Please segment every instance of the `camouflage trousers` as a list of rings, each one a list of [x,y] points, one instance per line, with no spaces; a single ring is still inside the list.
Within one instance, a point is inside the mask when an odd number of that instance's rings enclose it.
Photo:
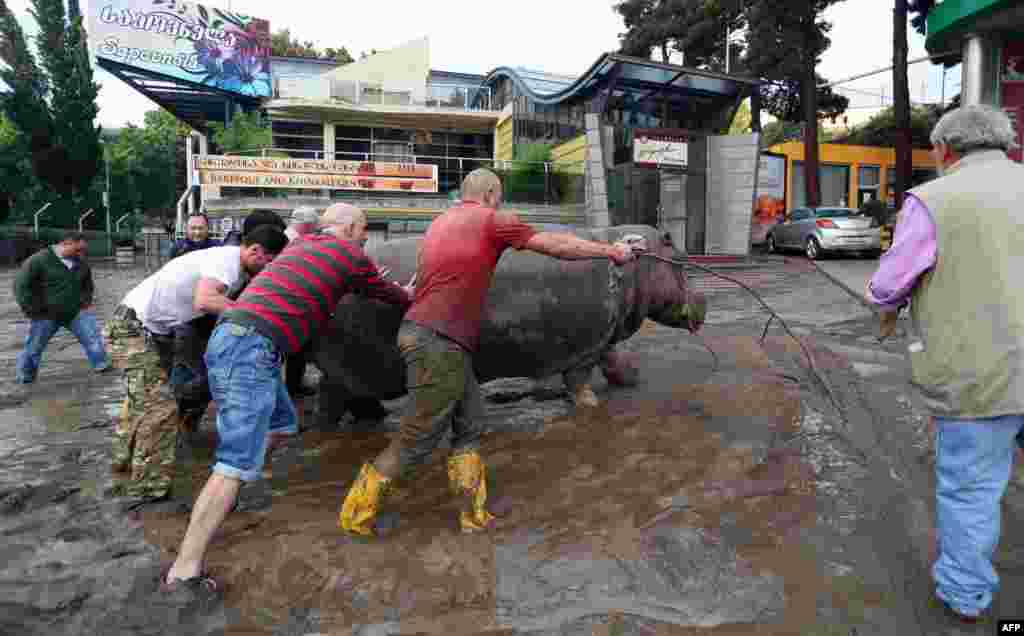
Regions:
[[[115,494],[161,499],[170,493],[176,467],[175,460],[179,429],[179,421],[177,404],[167,385],[167,369],[160,353],[170,344],[156,341],[152,334],[147,333],[132,311],[122,306],[118,308],[112,320],[108,322],[104,332],[116,368],[123,370],[126,394],[114,432],[112,466],[114,472],[129,473],[128,481],[115,486]]]

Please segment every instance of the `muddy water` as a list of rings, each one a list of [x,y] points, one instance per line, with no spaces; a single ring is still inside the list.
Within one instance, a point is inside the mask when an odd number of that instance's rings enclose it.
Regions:
[[[286,492],[280,492],[269,512],[232,515],[211,551],[208,566],[229,585],[228,604],[239,611],[238,633],[270,633],[301,609],[321,633],[347,633],[355,625],[400,626],[403,633],[465,633],[513,626],[523,630],[552,628],[568,622],[623,612],[652,624],[750,623],[763,613],[785,613],[795,602],[792,592],[818,590],[825,580],[810,566],[797,583],[793,556],[780,558],[777,550],[815,517],[813,474],[796,452],[771,447],[772,440],[797,430],[800,401],[750,339],[724,338],[713,343],[721,359],[720,383],[706,382],[710,368],[700,367],[646,384],[657,400],[617,395],[596,410],[553,419],[537,434],[501,432],[499,422],[481,448],[489,467],[491,499],[503,513],[495,533],[468,537],[457,534],[455,503],[448,494],[443,452],[402,484],[386,503],[386,518],[397,525],[383,538],[368,543],[347,538],[336,529],[339,506],[360,465],[385,448],[386,433],[304,434],[305,463],[291,472]],[[188,521],[183,513],[143,512],[146,537],[171,559]],[[198,487],[209,472],[198,465],[191,476]],[[813,621],[813,601],[800,616]]]
[[[109,497],[109,416],[120,395],[113,378],[90,376],[76,343],[64,336],[51,346],[38,383],[21,403],[16,395],[0,401],[0,633],[365,634],[528,633],[532,634],[853,633],[818,630],[827,615],[862,633],[892,633],[892,600],[900,597],[866,566],[864,552],[839,555],[852,539],[823,527],[831,499],[819,486],[835,458],[804,438],[813,412],[808,412],[811,385],[784,345],[760,347],[747,328],[706,330],[717,361],[695,340],[648,323],[624,348],[644,354],[640,385],[633,389],[596,388],[605,405],[587,413],[572,413],[563,401],[525,392],[513,382],[487,389],[503,402],[488,404],[484,454],[489,465],[491,499],[502,513],[497,530],[485,536],[460,536],[440,453],[386,503],[386,518],[393,531],[368,544],[343,537],[336,528],[338,508],[360,465],[387,445],[387,433],[306,433],[304,464],[294,469],[268,512],[232,514],[210,551],[209,568],[228,585],[226,604],[206,614],[185,613],[154,592],[158,567],[172,558],[187,523],[189,493],[206,481],[212,444],[210,421],[179,478],[179,501],[126,513],[131,502]],[[102,316],[141,274],[101,270]],[[23,327],[14,324],[1,360],[10,371]],[[850,313],[838,300],[819,293],[816,299],[834,314]],[[6,297],[1,310],[15,315]],[[806,280],[794,292],[807,294]]]

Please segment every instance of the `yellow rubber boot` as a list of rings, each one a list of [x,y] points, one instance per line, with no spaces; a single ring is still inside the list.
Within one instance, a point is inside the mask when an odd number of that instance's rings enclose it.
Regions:
[[[475,450],[450,456],[448,460],[448,472],[451,488],[456,495],[470,499],[472,511],[468,512],[464,510],[460,512],[460,524],[462,532],[469,533],[485,530],[494,519],[493,515],[486,510],[487,492],[485,467],[479,454]]]
[[[364,536],[375,536],[373,525],[378,513],[381,500],[390,481],[378,472],[372,463],[365,463],[362,468],[355,482],[349,492],[343,504],[339,517],[339,527],[345,531]]]

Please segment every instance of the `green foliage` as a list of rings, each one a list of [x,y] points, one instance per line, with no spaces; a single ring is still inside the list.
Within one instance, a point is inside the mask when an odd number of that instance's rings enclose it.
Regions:
[[[344,46],[339,49],[328,47],[321,52],[312,41],[301,42],[296,38],[292,37],[289,29],[281,29],[271,35],[271,52],[274,56],[332,60],[342,64],[347,64],[355,61]]]
[[[549,185],[546,179],[544,163],[550,162],[552,145],[539,143],[530,144],[517,144],[514,148],[513,155],[514,159],[511,167],[502,179],[504,185],[505,199],[511,202],[543,202]]]
[[[935,4],[935,0],[910,0],[908,3],[908,13],[913,16],[911,19],[911,24],[919,34],[926,35],[927,15]]]
[[[895,109],[891,107],[880,112],[864,124],[854,129],[845,137],[835,142],[846,144],[895,148],[897,141],[897,130]],[[931,147],[930,134],[942,113],[938,107],[928,106],[912,106],[910,112],[911,118],[911,141],[912,147],[920,149],[927,149]]]
[[[108,146],[111,176],[111,204],[112,214],[121,214],[138,209],[146,211],[172,208],[176,202],[178,191],[176,159],[178,152],[177,141],[183,135],[188,134],[188,129],[166,110],[158,109],[147,112],[144,117],[144,127],[139,127],[129,124],[120,133],[116,141]]]
[[[751,129],[752,117],[748,101],[744,101],[737,110],[730,125],[728,134],[732,135],[743,134],[748,134]]]
[[[38,56],[31,53],[22,29],[4,2],[0,3],[0,77],[12,89],[2,102],[3,112],[25,141],[31,158],[31,173],[46,188],[50,199],[58,197],[49,213],[56,223],[66,226],[74,222],[82,208],[96,206],[94,179],[100,168],[100,130],[94,123],[98,110],[96,103],[99,86],[94,82],[79,11],[73,3],[69,17],[65,12],[63,0],[32,0],[32,14],[40,28],[36,40]],[[30,194],[23,192],[17,195],[19,199],[29,198]]]
[[[653,50],[660,50],[663,62],[668,62],[670,50],[683,53],[683,64],[690,67],[720,71],[724,70],[725,32],[727,27],[733,31],[743,28],[746,19],[740,0],[625,0],[614,7],[622,17],[627,31],[620,35],[620,53],[647,59]],[[743,53],[743,43],[733,42],[730,46],[731,71],[736,72]]]
[[[804,82],[813,77],[817,87],[817,110],[819,118],[826,117],[833,120],[843,113],[848,105],[848,98],[832,92],[831,88],[819,88],[825,81],[814,72],[822,54],[831,43],[827,35],[831,28],[831,24],[819,18],[826,8],[842,0],[804,0],[792,3],[780,3],[773,0],[751,0],[748,4],[748,21],[749,25],[744,63],[751,74],[767,80],[761,91],[761,103],[763,108],[779,119],[786,121],[804,121],[805,117],[801,90]]]
[[[789,141],[802,141],[803,137],[803,124],[796,122],[787,122],[780,120],[775,120],[765,125],[762,130],[761,144],[762,148],[768,148],[775,145]],[[818,129],[818,138],[819,142],[832,141],[832,136],[830,132],[825,131],[824,127],[819,122]]]
[[[214,143],[225,153],[235,153],[272,146],[273,141],[271,129],[256,111],[245,113],[239,109],[232,118],[229,126],[214,122],[210,126]]]

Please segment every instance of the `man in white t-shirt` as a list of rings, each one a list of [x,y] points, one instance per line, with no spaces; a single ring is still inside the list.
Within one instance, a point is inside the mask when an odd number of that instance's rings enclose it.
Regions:
[[[183,364],[176,352],[183,337],[178,332],[190,333],[190,323],[203,316],[220,314],[233,303],[225,294],[245,274],[254,276],[287,245],[287,238],[279,228],[266,226],[257,228],[243,239],[241,246],[220,246],[191,252],[172,260],[129,292],[122,301],[109,328],[112,350],[123,354],[127,383],[127,395],[114,436],[114,470],[120,472],[131,472],[131,477],[124,494],[151,499],[162,499],[168,495],[173,478],[175,449],[182,420],[178,402],[178,387],[206,373],[193,365]]]

